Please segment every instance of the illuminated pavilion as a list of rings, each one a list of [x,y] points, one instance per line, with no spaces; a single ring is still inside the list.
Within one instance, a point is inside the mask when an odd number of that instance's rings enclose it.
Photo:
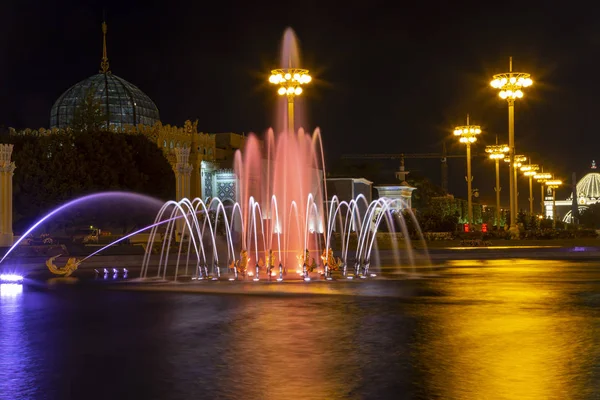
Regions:
[[[593,204],[600,203],[600,173],[596,172],[597,167],[595,161],[592,161],[591,168],[592,172],[588,173],[580,179],[576,185],[576,190],[577,196],[576,201],[578,205],[578,209],[580,214]],[[558,217],[567,223],[571,222],[572,205],[573,199],[572,192],[566,200],[556,200],[556,206]],[[552,208],[552,196],[550,190],[546,195],[544,203],[545,207],[545,215],[548,219],[553,217]]]
[[[184,197],[199,197],[205,199],[217,196],[224,201],[236,201],[236,178],[231,168],[235,151],[244,147],[246,136],[233,133],[210,134],[197,131],[197,122],[186,121],[182,127],[161,124],[158,107],[141,89],[126,80],[113,74],[109,66],[106,41],[107,25],[102,23],[103,49],[99,73],[77,83],[61,94],[55,102],[50,113],[50,129],[41,128],[37,130],[26,129],[19,132],[9,128],[11,134],[23,134],[44,135],[56,133],[69,129],[78,108],[83,104],[90,92],[99,106],[107,123],[106,130],[116,132],[123,132],[133,134],[142,133],[157,144],[171,164],[175,173],[177,184],[177,192],[175,196],[178,200]]]

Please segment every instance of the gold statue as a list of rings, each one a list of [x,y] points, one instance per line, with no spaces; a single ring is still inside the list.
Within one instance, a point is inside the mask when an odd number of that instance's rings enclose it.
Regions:
[[[244,277],[246,276],[247,268],[250,259],[246,250],[242,250],[240,253],[240,258],[235,264],[232,260],[231,268],[235,268],[236,269],[238,274],[240,274]]]
[[[343,264],[340,258],[338,256],[337,261],[333,254],[333,250],[330,248],[328,249],[324,249],[322,256],[321,254],[321,259],[323,263],[323,265],[327,267],[329,270],[329,272],[335,271],[339,269],[339,267]]]
[[[317,267],[316,263],[314,259],[310,257],[310,253],[308,249],[306,249],[304,254],[298,255],[297,258],[298,261],[300,266],[303,267],[305,264],[307,272],[313,272]]]
[[[270,278],[272,269],[274,268],[275,258],[273,254],[273,250],[269,250],[269,251],[266,257],[266,263],[265,261],[266,266],[266,270],[268,277],[269,275]]]
[[[50,258],[46,261],[46,265],[51,272],[56,275],[61,275],[65,277],[69,277],[78,267],[81,261],[74,257],[68,258],[66,265],[63,267],[59,267],[54,264],[54,260],[61,256],[61,254]]]

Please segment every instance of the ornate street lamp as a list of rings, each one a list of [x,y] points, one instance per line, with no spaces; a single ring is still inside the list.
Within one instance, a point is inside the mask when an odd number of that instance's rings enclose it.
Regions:
[[[499,96],[503,99],[507,100],[508,104],[509,145],[510,179],[510,207],[511,211],[510,222],[510,228],[513,230],[518,230],[516,223],[516,211],[518,206],[517,201],[516,173],[513,175],[515,150],[514,127],[514,101],[523,97],[523,93],[522,89],[531,86],[533,82],[528,73],[512,72],[512,57],[510,57],[509,66],[509,72],[494,75],[491,84],[492,88],[499,89]]]
[[[511,191],[511,195],[514,193],[514,202],[515,212],[518,212],[519,209],[518,204],[518,173],[519,168],[523,166],[523,163],[527,162],[527,157],[523,155],[514,155],[514,168],[509,168],[510,177],[512,178],[512,182],[514,182],[514,192]],[[505,158],[504,161],[506,162],[510,162],[510,158]]]
[[[472,195],[472,184],[471,161],[471,144],[477,141],[477,137],[481,132],[480,126],[476,125],[469,125],[469,115],[467,115],[467,123],[463,126],[458,126],[454,128],[454,135],[461,139],[458,140],[466,145],[467,157],[467,178],[466,176],[468,195],[467,197],[468,201],[468,223],[473,224]]]
[[[550,173],[546,173],[542,172],[535,175],[534,176],[534,180],[535,178],[538,183],[540,183],[541,193],[541,212],[544,217],[546,217],[546,212],[544,199],[545,199],[544,191],[545,185],[546,182],[552,179],[553,175]]]
[[[269,78],[269,82],[279,86],[278,94],[282,96],[287,96],[288,102],[288,133],[295,133],[294,120],[294,97],[301,95],[303,91],[302,86],[311,82],[312,79],[308,70],[297,68],[284,68],[282,69],[273,69]]]
[[[531,216],[533,216],[533,199],[534,201],[533,194],[533,178],[537,173],[539,169],[539,165],[535,164],[530,164],[522,166],[520,169],[523,173],[523,175],[529,177],[529,197],[530,209],[529,211]]]
[[[488,145],[485,150],[489,155],[489,157],[495,161],[496,173],[496,185],[495,189],[496,193],[496,223],[497,229],[500,229],[500,190],[501,192],[500,183],[500,179],[499,160],[504,159],[509,150],[508,145]]]
[[[560,187],[562,185],[562,181],[560,180],[556,180],[552,179],[554,180],[549,180],[545,182],[545,185],[550,189],[552,189],[552,203],[553,201],[552,207],[553,225],[553,229],[556,228],[557,213],[556,212],[556,189]]]

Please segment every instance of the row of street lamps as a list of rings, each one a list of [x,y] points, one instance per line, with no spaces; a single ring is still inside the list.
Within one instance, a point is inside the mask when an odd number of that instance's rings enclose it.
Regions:
[[[541,185],[541,210],[544,214],[544,187],[551,189],[553,194],[553,227],[556,223],[555,190],[563,183],[559,180],[553,179],[553,174],[540,172],[540,167],[536,164],[531,164],[531,160],[525,165],[528,160],[524,155],[517,155],[515,151],[514,120],[514,110],[515,100],[523,98],[524,94],[523,90],[533,84],[530,74],[521,72],[513,72],[512,67],[512,57],[510,57],[509,66],[509,72],[494,75],[491,83],[492,87],[499,90],[499,97],[506,100],[508,104],[508,128],[509,144],[498,144],[486,146],[485,152],[495,161],[496,173],[496,223],[499,228],[500,220],[500,160],[504,160],[509,164],[510,226],[510,231],[518,236],[518,228],[516,222],[516,217],[518,206],[517,193],[517,181],[519,168],[529,179],[529,190],[530,214],[533,215],[533,178]],[[479,125],[470,125],[467,115],[467,124],[463,126],[457,126],[454,130],[454,135],[460,138],[460,142],[466,144],[467,156],[467,177],[468,219],[469,225],[473,223],[472,197],[471,146],[477,139],[477,135],[482,131]]]
[[[524,155],[515,155],[514,120],[514,108],[515,100],[523,98],[524,94],[523,90],[533,84],[530,74],[512,71],[512,57],[510,57],[509,66],[509,72],[494,75],[491,83],[492,87],[499,90],[499,96],[508,102],[508,121],[509,143],[486,146],[486,151],[495,162],[496,170],[496,223],[499,227],[500,217],[500,182],[499,161],[503,159],[509,163],[510,201],[510,230],[518,234],[518,228],[516,224],[517,198],[517,174],[520,167],[524,175],[529,177],[530,200],[530,214],[533,214],[533,179],[542,184],[541,198],[542,214],[544,210],[544,186],[553,190],[553,210],[554,226],[556,221],[555,198],[555,191],[563,182],[554,179],[550,173],[538,173],[539,166],[535,164],[522,165],[528,160]],[[302,86],[311,82],[311,77],[307,69],[295,68],[290,67],[272,70],[268,82],[278,86],[278,94],[287,97],[288,101],[287,118],[287,128],[289,133],[295,132],[294,119],[294,99],[303,93]],[[477,137],[482,131],[480,125],[471,125],[467,114],[466,125],[454,127],[454,135],[458,137],[460,142],[466,144],[467,160],[468,220],[469,224],[473,224],[472,193],[471,153],[471,145],[477,141]]]

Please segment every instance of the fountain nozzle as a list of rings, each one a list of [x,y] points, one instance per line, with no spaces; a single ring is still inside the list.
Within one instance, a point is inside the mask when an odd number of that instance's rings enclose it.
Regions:
[[[280,261],[279,266],[279,275],[277,279],[278,283],[279,282],[283,281],[283,267]]]
[[[255,281],[259,281],[259,266],[257,262],[255,269],[256,267],[256,273],[254,278],[252,279]]]

